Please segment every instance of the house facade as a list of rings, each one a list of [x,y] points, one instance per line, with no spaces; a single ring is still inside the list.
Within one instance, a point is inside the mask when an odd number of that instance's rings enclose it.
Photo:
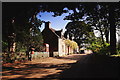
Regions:
[[[49,51],[50,57],[57,56],[62,56],[66,55],[70,53],[73,53],[73,49],[67,46],[65,43],[66,38],[64,38],[63,30],[62,29],[60,30],[56,30],[52,28],[51,28],[50,24],[52,23],[48,22],[45,22],[45,27],[42,32],[44,43],[49,44]]]

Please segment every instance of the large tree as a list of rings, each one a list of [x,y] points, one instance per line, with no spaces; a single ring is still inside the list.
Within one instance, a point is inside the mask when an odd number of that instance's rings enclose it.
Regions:
[[[115,11],[115,12],[119,12],[120,11],[119,8],[119,3],[80,3],[78,2],[74,3],[70,3],[64,2],[66,3],[26,3],[28,4],[24,3],[14,3],[10,4],[12,3],[6,4],[6,2],[3,6],[3,10],[6,10],[6,14],[4,14],[3,13],[4,19],[3,17],[3,22],[9,22],[9,24],[14,17],[18,23],[19,21],[19,25],[20,24],[24,25],[24,22],[28,21],[28,20],[31,16],[36,15],[39,11],[43,12],[46,11],[50,12],[54,12],[54,15],[52,16],[59,16],[63,13],[69,12],[69,10],[73,10],[74,13],[72,15],[70,14],[72,16],[71,19],[73,21],[77,21],[82,18],[82,17],[86,15],[91,16],[93,17],[92,13],[95,12],[95,9],[98,4],[101,5],[108,5],[109,15],[110,32],[111,33],[110,36],[111,34],[110,42],[111,40],[110,44],[112,45],[110,45],[113,51],[110,52],[112,53],[116,53],[115,50],[116,52],[116,47],[115,43],[116,45],[115,38],[116,40],[115,31],[115,17],[114,15],[110,15]],[[64,8],[68,8],[68,10],[64,10]],[[21,11],[23,14],[22,16],[20,13]],[[5,27],[4,30],[7,30],[5,29],[9,27]],[[7,7],[4,7],[8,5],[11,5]],[[102,11],[105,12],[105,10]],[[101,14],[103,13],[101,12],[100,12]],[[7,13],[8,13],[9,13],[8,16]],[[15,17],[18,16],[20,17]],[[100,16],[99,18],[101,19]],[[16,7],[17,6],[19,7]],[[10,24],[9,25],[10,27]]]
[[[65,36],[67,37],[66,35],[67,35],[68,35],[70,39],[74,38],[74,41],[76,41],[80,47],[82,44],[83,43],[89,43],[85,41],[89,40],[87,39],[90,38],[91,35],[89,34],[93,31],[92,30],[91,26],[87,24],[83,21],[75,21],[73,22],[69,22],[66,27],[66,31],[65,34],[66,34]]]
[[[25,47],[29,47],[29,46],[33,41],[36,45],[37,42],[38,46],[42,41],[42,39],[41,35],[42,37],[39,27],[41,26],[42,22],[43,21],[38,20],[36,17],[37,13],[39,12],[38,9],[38,5],[37,7],[36,3],[30,4],[32,3],[26,3],[28,4],[24,3],[4,3],[2,4],[3,12],[3,19],[2,17],[3,23],[3,29],[2,27],[3,33],[1,34],[3,34],[2,38],[4,43],[8,43],[8,48],[9,50],[7,51],[11,51],[10,49],[15,45],[13,44],[17,42],[16,46],[17,44],[18,46],[18,43],[22,44],[21,46],[19,45],[19,47],[23,46]],[[35,33],[34,34],[34,35],[31,34]]]
[[[103,37],[105,34],[106,38],[106,42],[108,42],[108,38],[109,28],[110,30],[110,50],[111,54],[116,54],[116,23],[118,19],[119,21],[119,15],[118,15],[120,10],[119,7],[119,3],[81,3],[76,7],[72,8],[73,12],[73,14],[71,14],[68,16],[66,17],[70,20],[75,21],[79,21],[84,15],[88,17],[89,19],[90,17],[90,22],[93,24],[91,25],[97,28],[95,29],[97,29],[101,32],[101,36],[103,44],[104,44],[104,39]],[[116,13],[117,15],[117,16],[115,15]]]

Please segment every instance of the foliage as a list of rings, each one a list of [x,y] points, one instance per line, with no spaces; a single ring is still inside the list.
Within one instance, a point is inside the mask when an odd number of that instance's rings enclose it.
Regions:
[[[103,48],[102,46],[98,53],[99,54],[106,55],[110,55],[109,46],[107,45],[106,44]],[[107,42],[107,44],[108,44],[108,43]]]
[[[93,52],[103,55],[109,55],[110,53],[109,48],[110,44],[107,43],[103,44],[102,45],[102,40],[99,38],[97,38],[97,40],[96,38],[88,48],[92,50]]]
[[[93,41],[92,42],[88,48],[95,52],[98,52],[102,46],[101,41],[102,40],[96,39]]]
[[[111,55],[112,56],[120,57],[120,49],[118,47],[117,50],[117,54]]]
[[[66,29],[66,34],[69,35],[70,39],[73,37],[74,37],[74,39],[78,44],[79,45],[85,42],[89,36],[89,32],[92,32],[92,30],[91,26],[90,26],[83,21],[76,21],[74,22],[69,22],[66,27],[67,31]]]
[[[5,39],[3,41],[7,40],[7,37],[9,33],[6,33],[10,31],[11,33],[14,32],[14,26],[12,29],[11,23],[10,25],[12,19],[15,18],[15,21],[20,25],[15,27],[17,28],[15,29],[20,28],[24,29],[27,26],[24,26],[28,20],[29,20],[31,16],[36,15],[39,11],[43,12],[47,11],[50,12],[54,12],[54,15],[52,16],[59,16],[63,14],[64,13],[68,12],[69,14],[67,18],[67,20],[71,20],[72,22],[77,21],[78,21],[84,17],[82,16],[89,16],[90,19],[88,20],[94,19],[92,23],[99,23],[99,19],[100,20],[104,19],[102,20],[108,19],[106,21],[110,20],[109,22],[111,29],[110,27],[111,35],[111,48],[109,49],[113,50],[111,52],[112,54],[115,50],[116,52],[115,33],[115,27],[114,27],[117,21],[119,21],[118,19],[120,15],[119,16],[120,11],[120,7],[119,3],[98,3],[100,2],[94,3],[69,3],[66,2],[62,3],[27,3],[28,6],[26,6],[26,3],[4,3],[3,6],[3,26],[4,26],[3,28],[4,34],[3,34]],[[24,31],[20,29],[16,31],[20,32]],[[71,10],[73,11],[73,14],[72,14],[68,11]],[[109,16],[106,16],[106,13],[109,13]],[[64,8],[67,8],[68,10],[64,10]],[[80,43],[82,43],[79,40],[77,41]],[[100,8],[99,5],[101,5],[101,9],[98,8]],[[24,41],[29,41],[30,39],[26,40]],[[7,13],[8,11],[9,13],[9,14]],[[115,11],[115,16],[114,14]],[[103,22],[105,21],[101,21]],[[6,25],[7,23],[7,27]],[[100,24],[99,26],[101,26]],[[27,32],[26,30],[25,32]],[[113,36],[112,34],[113,32]],[[112,40],[113,38],[113,42]],[[106,22],[105,23],[106,25]]]
[[[34,4],[27,3],[31,6],[26,6],[23,2],[22,4],[16,3],[18,4],[10,3],[4,3],[3,6],[3,14],[4,12],[3,17],[3,41],[8,43],[7,48],[9,49],[8,52],[10,47],[11,45],[12,47],[11,43],[15,42],[16,44],[16,51],[24,51],[28,49],[29,47],[29,46],[33,45],[32,43],[34,43],[35,48],[36,47],[38,51],[39,51],[43,41],[42,36],[40,30],[41,24],[42,26],[42,21],[38,19],[37,18],[36,16],[39,11],[37,11],[38,7],[33,3]],[[15,34],[14,39],[12,39],[8,36],[13,36],[12,34],[14,33]],[[9,14],[7,13],[8,11],[9,13]]]
[[[7,48],[8,44],[7,42],[2,41],[2,52],[7,52]]]
[[[73,49],[77,49],[78,47],[77,43],[73,41],[71,41],[71,46]]]
[[[93,25],[95,29],[99,30],[101,34],[101,38],[102,42],[100,43],[104,44],[104,48],[105,46],[105,42],[103,37],[105,34],[107,44],[109,41],[108,42],[109,36],[108,38],[109,34],[109,29],[110,31],[110,50],[111,54],[115,54],[116,52],[116,38],[115,34],[116,36],[115,26],[119,24],[116,24],[119,22],[119,18],[118,15],[120,12],[119,3],[81,3],[79,4],[78,5],[78,6],[72,8],[71,10],[73,10],[73,13],[67,16],[65,19],[70,20],[73,22],[76,21],[78,21],[83,18],[83,16],[87,17],[86,22],[90,24],[92,27]],[[77,42],[81,43],[80,39],[78,42],[77,40]]]
[[[17,44],[18,42],[21,46],[21,48],[25,48],[27,51],[28,49],[31,45],[35,47],[37,51],[40,51],[42,47],[43,42],[42,35],[40,30],[41,24],[42,26],[42,21],[38,19],[37,18],[34,14],[29,20],[29,23],[28,20],[24,26],[24,28],[20,30],[21,29],[17,29],[16,36],[17,34],[16,38]]]
[[[117,54],[120,55],[120,49],[118,47],[117,50]]]
[[[68,39],[66,39],[65,42],[66,45],[74,49],[78,48],[78,47],[77,43]]]
[[[66,39],[65,42],[66,45],[69,46],[70,46],[71,40]]]
[[[14,28],[13,34],[14,32],[15,34],[16,35],[14,39],[16,40],[14,41],[16,44],[16,51],[22,51],[20,50],[24,51],[29,49],[28,48],[32,45],[34,45],[36,47],[37,51],[40,51],[41,50],[43,41],[41,31],[40,33],[40,29],[39,29],[42,24],[42,21],[36,18],[35,14],[33,17],[31,17],[29,21],[24,22],[24,24],[21,28],[21,24],[17,23],[13,18],[14,22],[10,24],[12,24],[12,28],[13,26]],[[9,37],[7,43],[11,43],[11,41],[9,39]],[[6,46],[9,47],[9,46],[10,45]],[[4,39],[5,41],[5,38]]]
[[[27,60],[26,53],[24,52],[18,52],[16,53],[11,53],[13,54],[9,53],[2,53],[2,59],[3,63],[7,63],[10,62],[11,63],[15,61],[23,61]]]
[[[15,51],[18,52],[23,52],[27,51],[27,50],[26,46],[22,46],[25,45],[20,42],[16,42],[16,47]]]

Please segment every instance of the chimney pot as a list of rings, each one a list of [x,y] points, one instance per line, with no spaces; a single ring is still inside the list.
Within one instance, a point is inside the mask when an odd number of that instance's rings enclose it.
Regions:
[[[45,28],[50,28],[50,24],[52,24],[48,21],[49,22],[45,22]]]

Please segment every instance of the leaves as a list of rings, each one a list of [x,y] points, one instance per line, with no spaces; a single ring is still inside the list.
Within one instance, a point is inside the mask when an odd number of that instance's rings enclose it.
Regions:
[[[74,39],[79,45],[83,43],[81,42],[88,39],[86,38],[89,38],[90,34],[89,36],[89,32],[92,32],[92,30],[91,26],[87,24],[83,21],[76,21],[74,22],[69,22],[66,27],[67,30],[66,33],[69,34],[70,37],[74,37]]]
[[[78,47],[77,43],[68,39],[66,39],[65,42],[66,45],[74,49],[77,49]]]

